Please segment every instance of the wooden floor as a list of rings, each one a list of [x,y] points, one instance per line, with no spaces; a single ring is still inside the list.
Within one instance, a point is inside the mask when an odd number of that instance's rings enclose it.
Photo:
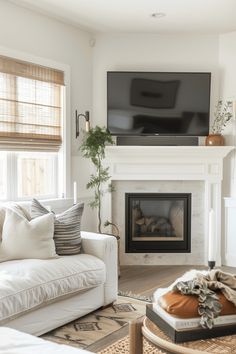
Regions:
[[[176,278],[180,276],[187,271],[194,269],[208,269],[205,267],[193,266],[187,265],[189,266],[181,266],[121,266],[121,276],[119,280],[119,290],[121,291],[148,296],[151,296],[155,290],[159,287],[166,287],[170,285]],[[236,274],[236,268],[222,267],[221,269],[227,272],[231,273]]]

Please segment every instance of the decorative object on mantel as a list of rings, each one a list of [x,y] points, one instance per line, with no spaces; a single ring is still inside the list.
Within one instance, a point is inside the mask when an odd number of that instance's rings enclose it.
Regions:
[[[109,186],[109,190],[106,191],[102,190],[102,185],[109,181],[110,177],[109,172],[109,167],[103,168],[102,161],[105,157],[105,148],[107,144],[113,144],[113,140],[111,135],[108,130],[104,127],[95,126],[95,127],[89,130],[85,136],[83,140],[82,144],[80,148],[84,157],[90,159],[93,164],[95,168],[95,173],[90,176],[90,180],[87,184],[85,188],[94,190],[94,197],[93,201],[89,204],[93,209],[96,208],[97,210],[98,222],[98,226],[97,228],[99,233],[102,233],[101,228],[102,224],[101,215],[101,207],[102,197],[105,192],[112,192],[112,186]]]
[[[219,134],[209,134],[206,138],[205,145],[208,146],[223,146],[224,144],[224,139],[223,135]]]
[[[233,106],[233,102],[231,101],[227,101],[224,105],[222,100],[219,100],[216,107],[216,110],[214,114],[215,118],[211,129],[211,134],[209,134],[206,138],[205,145],[210,146],[220,146],[224,145],[224,138],[222,134],[222,133],[224,129],[232,118],[233,118],[233,112],[232,114]]]
[[[75,114],[76,130],[76,138],[78,138],[79,134],[79,121],[80,117],[83,117],[85,120],[85,130],[87,133],[90,129],[90,126],[89,111],[85,111],[85,114],[78,114],[76,109]]]

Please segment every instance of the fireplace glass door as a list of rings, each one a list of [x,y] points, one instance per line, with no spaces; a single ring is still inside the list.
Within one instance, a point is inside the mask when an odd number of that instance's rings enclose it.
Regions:
[[[187,193],[126,193],[126,252],[174,252],[190,252],[191,236],[191,194]]]

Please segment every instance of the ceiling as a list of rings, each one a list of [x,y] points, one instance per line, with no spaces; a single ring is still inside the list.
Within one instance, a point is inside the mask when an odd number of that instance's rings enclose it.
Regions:
[[[70,24],[87,30],[91,32],[113,32],[159,33],[163,34],[184,33],[202,33],[217,34],[236,30],[236,0],[8,0],[18,5],[25,7]],[[151,17],[151,13],[165,13],[165,17],[157,18]]]

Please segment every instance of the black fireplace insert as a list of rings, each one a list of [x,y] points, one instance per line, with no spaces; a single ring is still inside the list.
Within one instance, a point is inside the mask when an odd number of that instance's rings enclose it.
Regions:
[[[126,236],[126,253],[191,253],[191,193],[125,193]]]

